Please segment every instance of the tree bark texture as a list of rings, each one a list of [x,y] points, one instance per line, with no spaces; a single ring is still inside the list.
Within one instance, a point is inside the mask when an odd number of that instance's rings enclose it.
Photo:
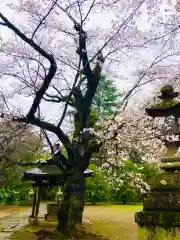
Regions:
[[[62,233],[66,235],[71,235],[76,229],[77,225],[82,223],[82,218],[84,209],[85,199],[85,181],[84,172],[83,170],[73,169],[73,173],[67,176],[66,183],[64,189],[64,197],[61,205],[57,215],[59,223],[58,226],[58,230]]]

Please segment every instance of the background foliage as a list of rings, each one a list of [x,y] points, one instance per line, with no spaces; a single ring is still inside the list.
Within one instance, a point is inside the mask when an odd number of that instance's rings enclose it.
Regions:
[[[32,186],[25,184],[21,179],[26,168],[19,163],[30,163],[36,159],[42,151],[43,144],[42,140],[39,135],[26,125],[19,124],[13,123],[9,121],[1,121],[0,126],[0,187],[0,204],[12,203],[17,204],[22,202],[29,197],[28,194]]]
[[[104,166],[100,168],[97,167],[93,164],[91,164],[90,168],[96,171],[91,178],[87,178],[86,182],[87,186],[86,193],[86,201],[93,204],[100,202],[104,202],[106,201],[119,203],[123,203],[138,202],[142,201],[142,197],[145,192],[145,185],[144,187],[144,191],[142,191],[143,187],[142,185],[147,183],[151,179],[153,175],[159,171],[156,165],[149,163],[144,163],[136,164],[129,160],[124,165],[121,169],[114,169],[108,170],[111,168],[108,166]],[[144,176],[143,177],[144,182],[140,181],[139,184],[134,185],[134,177],[132,182],[130,178],[134,175],[138,177]],[[136,180],[139,181],[139,179]]]

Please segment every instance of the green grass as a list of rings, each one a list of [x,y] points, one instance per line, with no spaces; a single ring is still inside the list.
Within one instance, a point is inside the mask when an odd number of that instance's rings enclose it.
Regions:
[[[106,237],[112,240],[112,239],[123,240],[136,240],[138,237],[138,229],[137,225],[134,220],[134,214],[139,211],[142,210],[142,205],[122,205],[104,204],[100,204],[102,205],[91,206],[87,206],[84,213],[84,218],[90,221],[92,223],[88,225],[90,226],[86,226],[87,231],[90,232]],[[128,230],[131,229],[130,231]]]
[[[95,240],[96,239],[120,240],[136,240],[138,235],[138,229],[137,225],[134,221],[134,213],[142,209],[142,205],[117,205],[106,203],[102,203],[94,206],[85,206],[84,217],[85,222],[83,224],[83,228],[90,237],[89,238],[85,237],[80,238],[80,240],[89,239]],[[39,226],[29,226],[22,230],[21,230],[14,234],[12,239],[17,239],[21,240],[26,239],[33,239],[33,235],[37,233],[39,230],[44,229],[54,232],[56,228],[57,223],[55,222],[40,221]],[[58,237],[54,239],[62,239]]]

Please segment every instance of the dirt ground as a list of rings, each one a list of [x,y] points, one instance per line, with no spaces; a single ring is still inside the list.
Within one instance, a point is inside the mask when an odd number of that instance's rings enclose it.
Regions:
[[[3,206],[0,206],[0,219],[11,215],[17,213],[15,212],[19,212],[24,210],[28,207],[17,206],[7,205]]]
[[[84,219],[84,224],[83,222],[84,230],[85,235],[79,238],[82,240],[92,239],[91,240],[138,240],[138,229],[136,224],[134,220],[134,214],[138,211],[142,209],[142,206],[138,205],[122,205],[100,204],[102,205],[90,206],[85,207],[83,219]],[[57,222],[49,222],[41,220],[38,226],[29,226],[13,234],[11,239],[18,239],[20,240],[29,239],[34,236],[35,237],[31,239],[41,239],[35,236],[41,229],[48,230],[53,232],[56,230]],[[40,238],[43,239],[62,239],[58,237],[53,238]]]
[[[137,205],[133,206],[123,205],[107,205],[105,206],[88,206],[85,208],[84,215],[85,223],[87,231],[92,232],[98,235],[109,238],[109,239],[120,240],[136,240],[138,237],[138,229],[136,224],[134,220],[134,213],[142,209],[142,206]]]

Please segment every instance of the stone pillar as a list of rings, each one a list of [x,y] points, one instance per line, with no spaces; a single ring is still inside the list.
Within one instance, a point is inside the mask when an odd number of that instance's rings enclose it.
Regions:
[[[161,164],[158,165],[163,171],[154,178],[150,185],[151,186],[151,190],[146,196],[143,202],[143,211],[136,213],[135,220],[139,227],[139,240],[180,240],[180,156],[177,155],[178,151],[177,151],[180,146],[180,128],[179,124],[180,112],[180,101],[175,99],[179,94],[179,92],[174,92],[172,85],[166,85],[160,89],[161,95],[158,96],[159,100],[149,108],[146,108],[146,113],[150,116],[154,118],[164,118],[164,128],[160,130],[162,133],[163,138],[162,139],[166,146],[167,152],[161,160]],[[174,118],[174,123],[170,119],[168,120],[170,116]]]
[[[180,171],[179,173],[180,165],[180,156],[175,156],[169,157],[165,156],[161,161],[160,168],[165,171],[154,177],[151,183],[151,190],[144,199],[143,204],[143,210],[135,214],[135,220],[139,227],[139,236],[138,240],[180,240]]]
[[[45,214],[45,220],[51,221],[55,221],[53,220],[57,221],[57,215],[59,207],[60,206],[56,203],[50,203],[52,204],[47,204],[47,214]]]
[[[36,224],[38,223],[38,217],[40,204],[41,196],[41,188],[42,187],[38,186],[36,194],[36,203],[35,212],[34,219],[33,223]]]
[[[34,187],[33,191],[34,189],[33,198],[33,202],[32,209],[32,213],[30,217],[33,218],[34,218],[36,205],[36,187]]]

